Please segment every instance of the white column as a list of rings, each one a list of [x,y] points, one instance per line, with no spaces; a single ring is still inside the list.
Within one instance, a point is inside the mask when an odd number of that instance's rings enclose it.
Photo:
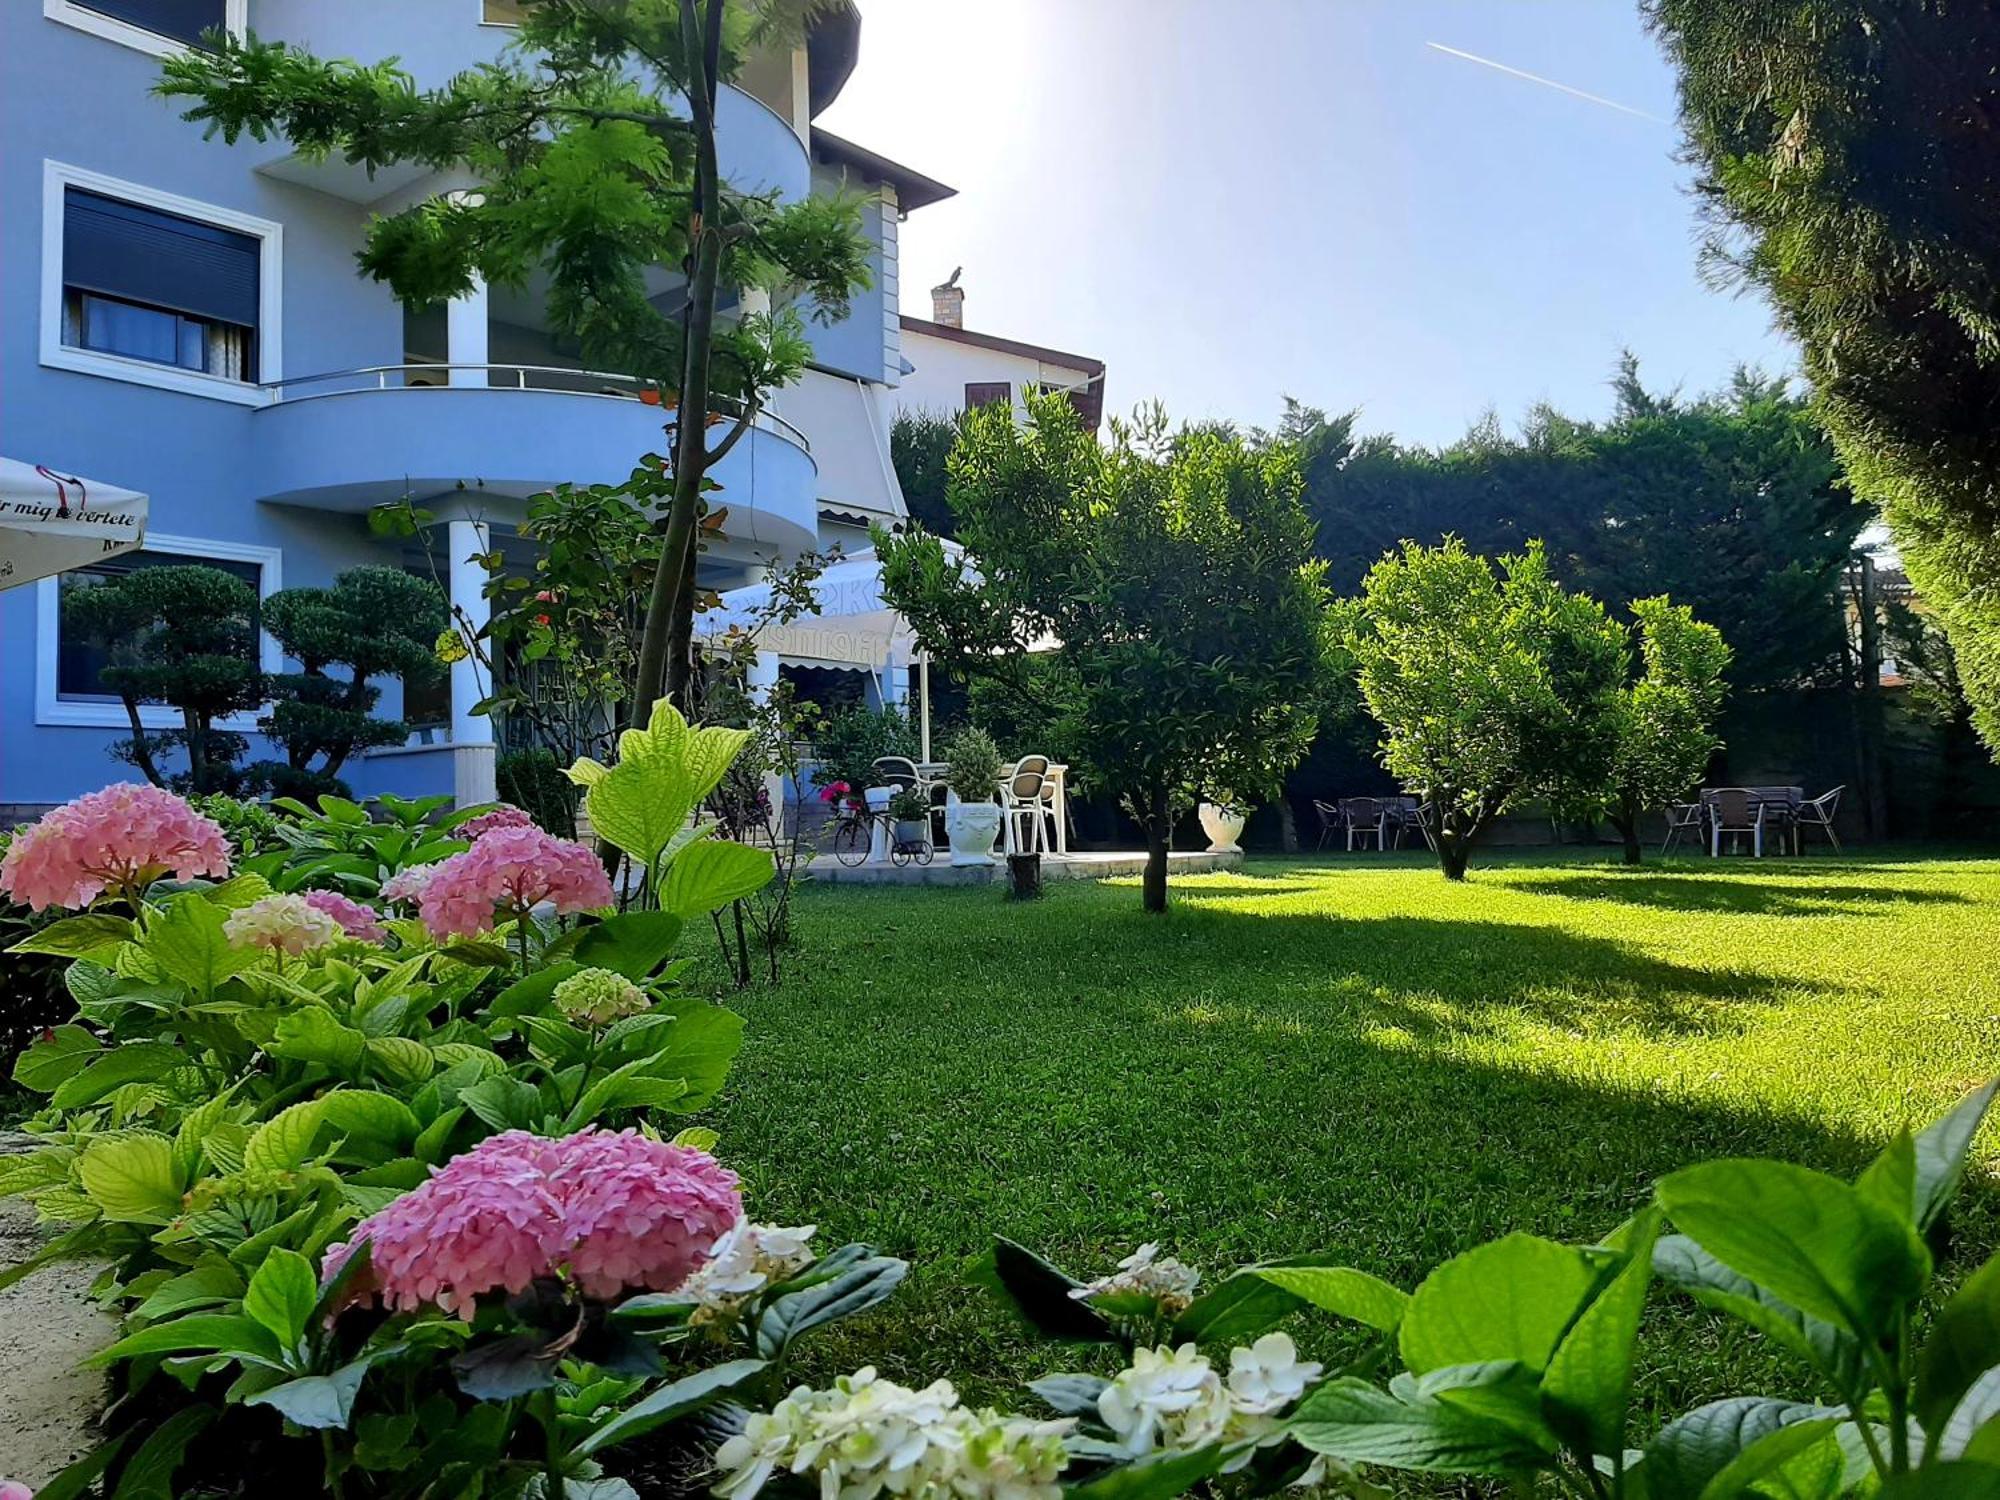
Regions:
[[[770,702],[772,691],[780,681],[779,658],[775,651],[761,650],[754,653],[745,668],[745,691],[750,703],[761,708]],[[774,768],[768,768],[763,777],[763,788],[775,812],[774,825],[783,830],[785,809],[788,800],[802,800],[805,794],[802,783],[788,788],[784,777]]]
[[[489,303],[488,290],[483,278],[475,277],[473,289],[463,297],[453,299],[447,303],[447,356],[449,364],[485,366],[489,359]],[[449,385],[483,387],[489,383],[485,369],[454,369],[449,372]]]
[[[745,684],[747,695],[753,703],[762,704],[768,703],[771,691],[780,680],[779,657],[775,651],[759,650],[754,655],[746,667]]]
[[[455,799],[460,807],[496,800],[495,750],[491,717],[471,712],[487,693],[477,658],[468,657],[450,666],[451,728]],[[449,594],[456,626],[477,633],[489,623],[489,604],[483,592],[489,574],[477,558],[490,548],[487,524],[467,518],[448,521]]]

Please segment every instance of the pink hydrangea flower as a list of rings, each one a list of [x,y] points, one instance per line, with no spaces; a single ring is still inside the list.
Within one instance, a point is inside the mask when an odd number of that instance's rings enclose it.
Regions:
[[[106,890],[133,898],[147,885],[171,872],[180,881],[205,876],[226,877],[229,872],[229,844],[221,828],[170,792],[151,786],[120,784],[86,795],[54,810],[14,839],[0,865],[0,889],[33,909],[86,907]]]
[[[568,1139],[559,1178],[569,1242],[565,1263],[587,1296],[610,1299],[625,1287],[672,1291],[708,1258],[716,1241],[743,1216],[737,1176],[702,1151],[653,1140],[629,1129],[621,1132],[586,1131]]]
[[[321,890],[305,892],[303,899],[312,907],[335,920],[349,938],[377,944],[386,942],[388,934],[380,924],[373,909],[336,892]]]
[[[438,867],[435,863],[408,867],[392,876],[382,884],[380,894],[384,901],[394,903],[414,903],[418,901],[425,885]]]
[[[34,1500],[34,1492],[25,1482],[11,1480],[0,1480],[0,1500]]]
[[[419,894],[419,915],[435,938],[471,937],[491,929],[497,921],[515,918],[546,901],[561,915],[607,907],[616,899],[610,881],[594,852],[579,843],[556,839],[536,827],[502,828],[477,840],[471,848],[440,863]]]
[[[323,1272],[329,1280],[361,1242],[371,1245],[369,1280],[389,1308],[406,1311],[433,1305],[471,1321],[475,1298],[488,1291],[520,1292],[551,1268],[563,1240],[561,1205],[550,1183],[556,1145],[519,1130],[494,1136],[449,1162],[420,1187],[396,1199],[358,1225],[349,1241],[328,1247]]]
[[[263,947],[294,957],[337,940],[344,935],[341,922],[303,896],[288,893],[269,895],[230,913],[223,925],[224,936],[234,945]]]
[[[360,1243],[371,1245],[370,1287],[393,1310],[433,1305],[471,1320],[477,1296],[492,1291],[520,1292],[538,1277],[568,1273],[587,1296],[610,1299],[629,1286],[671,1291],[708,1258],[715,1243],[743,1214],[737,1177],[704,1152],[648,1139],[631,1130],[608,1132],[593,1129],[556,1141],[517,1131],[501,1133],[448,1163],[423,1184],[357,1225],[351,1240],[328,1248],[322,1275],[332,1278]]]
[[[504,829],[535,827],[533,819],[526,811],[508,804],[503,804],[460,825],[455,831],[459,836],[474,842],[490,834]]]

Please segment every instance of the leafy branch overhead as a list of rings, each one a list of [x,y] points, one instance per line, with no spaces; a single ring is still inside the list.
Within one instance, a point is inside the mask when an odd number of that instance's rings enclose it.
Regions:
[[[392,166],[421,165],[439,174],[436,194],[371,221],[360,267],[413,307],[468,294],[478,280],[521,290],[546,275],[550,321],[582,344],[586,363],[632,373],[672,391],[681,383],[684,298],[665,285],[692,257],[695,234],[712,230],[721,241],[723,283],[806,300],[818,322],[845,318],[852,290],[870,282],[856,199],[820,196],[782,204],[774,193],[722,190],[719,222],[705,226],[693,212],[695,150],[677,0],[625,0],[619,4],[529,6],[516,44],[501,58],[424,88],[392,58],[371,63],[321,58],[289,44],[230,37],[166,61],[158,90],[224,141],[282,139],[310,158],[337,158],[376,172]],[[788,308],[766,317],[743,317],[717,339],[716,393],[741,401],[795,376],[808,356],[800,318]],[[802,6],[769,5],[743,11],[724,33],[724,76],[734,73],[746,48],[805,21]]]

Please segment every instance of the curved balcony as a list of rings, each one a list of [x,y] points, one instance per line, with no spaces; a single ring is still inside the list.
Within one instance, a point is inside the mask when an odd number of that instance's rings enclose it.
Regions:
[[[724,85],[718,91],[716,114],[717,151],[722,173],[731,188],[748,195],[773,191],[786,202],[806,199],[811,193],[811,164],[806,145],[783,117],[765,103],[736,86]]]
[[[642,453],[665,451],[664,423],[670,414],[638,398],[638,385],[627,377],[534,365],[430,365],[378,366],[267,386],[270,402],[254,411],[246,466],[257,499],[355,513],[409,496],[420,500],[473,488],[485,495],[523,498],[561,483],[621,485]],[[766,412],[711,472],[722,488],[713,501],[729,509],[725,532],[730,538],[786,554],[813,548],[817,538],[816,467],[804,435],[779,417]]]

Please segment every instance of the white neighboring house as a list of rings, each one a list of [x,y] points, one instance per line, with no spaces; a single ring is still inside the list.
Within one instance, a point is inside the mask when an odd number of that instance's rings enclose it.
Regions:
[[[1020,416],[1025,410],[1022,393],[1032,390],[1067,392],[1088,427],[1095,431],[1102,419],[1105,366],[1104,361],[964,327],[964,293],[956,270],[948,281],[932,288],[933,316],[927,320],[905,314],[900,317],[901,347],[906,366],[894,396],[898,413],[931,412],[946,415],[999,401],[1009,402]]]

